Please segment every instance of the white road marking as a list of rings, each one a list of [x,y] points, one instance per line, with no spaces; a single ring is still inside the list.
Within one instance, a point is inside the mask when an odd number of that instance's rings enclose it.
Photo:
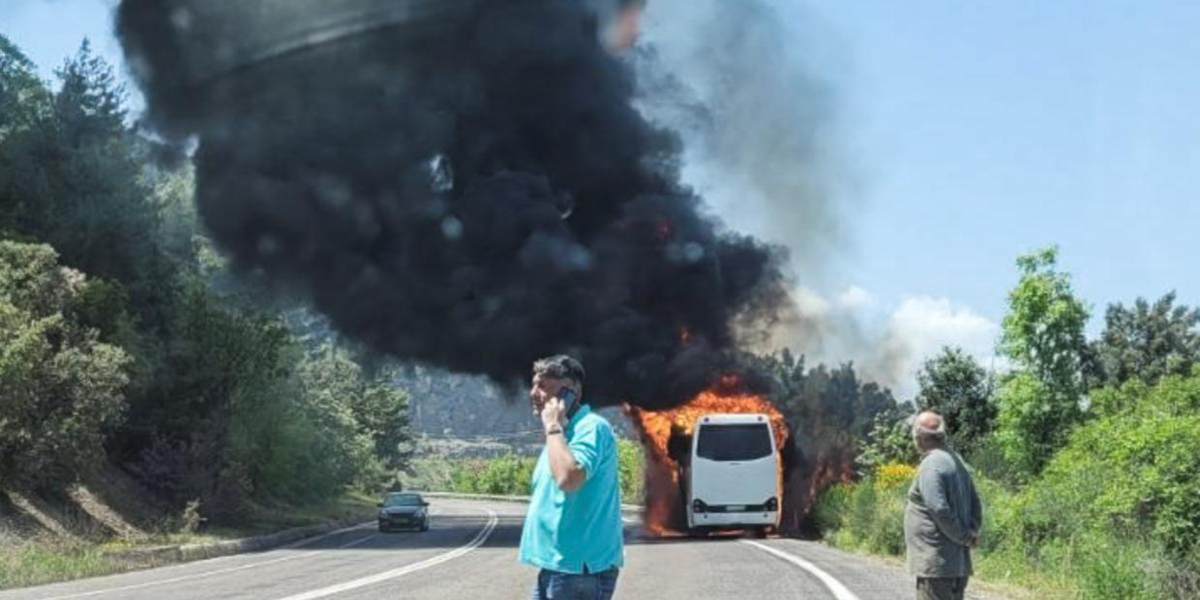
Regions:
[[[326,549],[281,557],[274,559],[242,565],[143,583],[61,596],[46,598],[42,600],[64,600],[89,597],[148,588],[156,586],[204,578],[212,576],[235,572],[312,556],[331,551]],[[307,539],[277,550],[293,548],[300,545],[307,545],[324,538],[362,528],[365,525],[359,525],[324,534],[315,538]],[[336,549],[346,549],[363,543],[379,535],[378,533],[373,533],[337,547]]]
[[[739,540],[743,542],[786,561],[803,569],[816,577],[833,595],[838,600],[858,600],[860,599],[835,578],[812,563],[791,554],[752,540]]]
[[[498,517],[495,511],[487,510],[488,516],[488,521],[475,537],[466,544],[456,549],[413,564],[384,572],[311,591],[286,597],[280,600],[313,600],[380,583],[441,564],[465,555],[484,543],[496,527],[498,523]]]

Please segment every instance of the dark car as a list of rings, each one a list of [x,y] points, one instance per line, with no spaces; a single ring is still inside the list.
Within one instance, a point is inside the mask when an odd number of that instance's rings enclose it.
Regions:
[[[427,531],[429,527],[428,504],[418,493],[389,493],[378,506],[380,508],[378,516],[378,528],[380,532],[384,532],[399,529],[413,529],[421,531]]]

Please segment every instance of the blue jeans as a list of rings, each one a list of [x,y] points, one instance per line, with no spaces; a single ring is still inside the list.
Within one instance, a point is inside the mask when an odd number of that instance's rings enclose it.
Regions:
[[[578,574],[563,573],[544,569],[539,572],[537,581],[531,600],[611,600],[615,590],[619,570],[614,568],[600,573]]]

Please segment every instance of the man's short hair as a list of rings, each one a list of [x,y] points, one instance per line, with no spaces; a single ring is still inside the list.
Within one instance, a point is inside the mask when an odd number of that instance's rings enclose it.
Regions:
[[[913,420],[912,433],[914,440],[933,442],[934,445],[944,445],[947,438],[945,419],[940,415],[931,411],[927,411],[917,415]],[[931,428],[923,425],[921,417],[925,415],[931,415],[937,418],[937,426]]]
[[[533,375],[558,379],[569,379],[582,386],[585,379],[585,371],[583,365],[576,359],[567,355],[555,355],[534,361],[533,370]]]

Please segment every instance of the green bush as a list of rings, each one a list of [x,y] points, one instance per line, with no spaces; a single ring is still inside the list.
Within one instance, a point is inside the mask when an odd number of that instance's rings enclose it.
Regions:
[[[842,524],[849,510],[850,500],[853,495],[856,485],[844,483],[830,486],[821,492],[814,507],[814,520],[818,528],[828,539],[842,529]]]
[[[618,443],[619,474],[622,502],[639,505],[644,502],[645,468],[645,455],[644,450],[637,442],[621,439]]]
[[[816,510],[816,521],[826,537],[838,545],[868,552],[890,555],[902,555],[905,551],[903,528],[907,491],[912,479],[899,476],[903,473],[911,475],[912,469],[903,465],[884,465],[856,484],[840,484],[828,488],[821,494]]]
[[[1051,461],[1044,476],[1028,488],[1028,494],[1044,501],[1062,504],[1074,528],[1086,526],[1132,534],[1145,533],[1169,550],[1185,555],[1200,545],[1200,441],[1200,369],[1190,378],[1168,377],[1152,388],[1136,385],[1126,386],[1142,396],[1128,403],[1129,408],[1101,418],[1078,429],[1067,447]],[[1102,397],[1122,393],[1108,390],[1098,395]]]
[[[97,463],[103,456],[106,433],[121,420],[126,408],[125,389],[129,383],[129,357],[121,348],[97,341],[98,333],[74,320],[68,308],[89,285],[82,274],[58,266],[58,256],[50,246],[0,241],[0,416],[0,479],[36,485],[58,480],[68,480]]]
[[[529,496],[533,470],[537,460],[530,458],[510,455],[486,460],[473,460],[460,462],[451,473],[451,480],[454,491],[464,493]]]
[[[1081,538],[1076,545],[1080,554],[1076,568],[1078,587],[1081,596],[1085,598],[1135,600],[1154,600],[1162,597],[1153,588],[1153,583],[1146,575],[1146,561],[1153,553],[1140,543],[1114,539],[1112,535],[1098,534]]]
[[[1093,392],[1093,405],[1097,418],[1075,429],[1066,446],[1051,459],[1042,474],[1014,495],[985,489],[984,498],[992,524],[985,529],[986,548],[1007,557],[1021,556],[1027,569],[1065,578],[1087,598],[1196,598],[1199,586],[1194,575],[1200,543],[1200,399],[1200,369],[1190,377],[1167,377],[1151,388],[1134,381],[1119,388]],[[996,573],[985,555],[985,572]]]

